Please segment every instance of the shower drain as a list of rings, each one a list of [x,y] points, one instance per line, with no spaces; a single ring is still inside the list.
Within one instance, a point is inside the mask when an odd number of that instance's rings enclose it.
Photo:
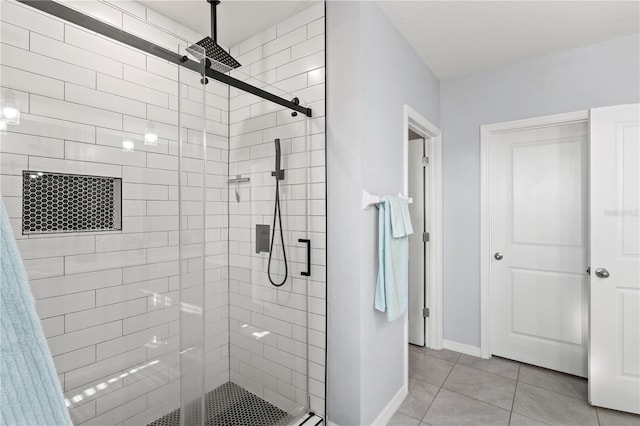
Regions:
[[[290,416],[284,411],[233,383],[227,382],[205,395],[206,417],[205,425],[210,426],[284,426],[291,420]],[[147,426],[180,426],[180,408],[152,422]]]

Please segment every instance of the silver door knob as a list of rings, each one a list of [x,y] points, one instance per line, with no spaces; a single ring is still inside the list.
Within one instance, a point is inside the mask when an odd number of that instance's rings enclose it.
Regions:
[[[497,252],[494,254],[494,258],[497,260],[502,260],[503,258],[503,254],[501,252]]]
[[[595,270],[595,275],[600,278],[608,278],[610,275],[608,271],[604,268],[599,268]]]

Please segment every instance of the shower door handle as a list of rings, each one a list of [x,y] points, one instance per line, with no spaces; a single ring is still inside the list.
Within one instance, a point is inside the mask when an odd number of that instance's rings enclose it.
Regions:
[[[301,272],[302,277],[303,276],[310,277],[311,275],[311,244],[310,239],[298,239],[298,242],[307,244],[306,257],[307,270]]]

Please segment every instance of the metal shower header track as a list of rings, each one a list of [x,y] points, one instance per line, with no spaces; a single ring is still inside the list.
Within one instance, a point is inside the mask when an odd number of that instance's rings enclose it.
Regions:
[[[125,44],[157,57],[200,73],[202,68],[202,64],[179,54],[119,29],[52,0],[17,0],[17,1],[54,16]],[[210,68],[206,68],[206,76],[218,81],[267,100],[304,114],[308,117],[312,117],[312,110],[280,97],[225,74]]]

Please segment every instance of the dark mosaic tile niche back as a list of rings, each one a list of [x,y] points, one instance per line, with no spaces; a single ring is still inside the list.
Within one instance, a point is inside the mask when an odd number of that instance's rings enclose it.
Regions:
[[[23,195],[22,212],[22,234],[77,232],[121,230],[121,178],[52,173],[37,171],[23,171],[22,191]]]

